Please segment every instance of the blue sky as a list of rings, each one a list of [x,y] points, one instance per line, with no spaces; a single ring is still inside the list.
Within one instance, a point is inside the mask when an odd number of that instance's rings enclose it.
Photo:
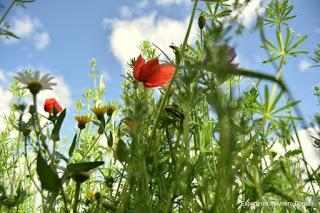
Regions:
[[[97,69],[107,77],[106,83],[106,100],[120,100],[122,76],[125,68],[125,63],[129,58],[136,57],[138,53],[136,46],[140,42],[145,39],[151,40],[166,51],[171,51],[168,47],[172,42],[177,44],[182,41],[191,8],[191,1],[187,0],[133,0],[112,1],[98,0],[94,1],[60,0],[39,0],[27,5],[27,9],[16,8],[9,16],[7,20],[11,27],[22,38],[17,41],[0,39],[0,88],[5,87],[8,79],[18,70],[28,67],[49,72],[58,77],[59,88],[54,92],[48,94],[58,98],[65,105],[72,109],[74,101],[80,98],[85,88],[92,86],[92,82],[89,78],[89,60],[94,57],[97,61]],[[313,94],[313,87],[320,84],[320,69],[305,69],[311,62],[305,56],[301,58],[289,60],[284,72],[284,77],[296,99],[302,99],[301,108],[306,117],[310,118],[315,112],[320,112]],[[231,41],[236,49],[240,66],[271,73],[270,66],[260,64],[267,56],[258,46],[260,42],[257,34],[252,33],[249,28],[254,21],[255,7],[261,0],[253,0],[250,8],[243,11],[242,21],[248,27],[245,33]],[[292,1],[295,6],[293,13],[299,16],[290,24],[294,31],[302,35],[309,34],[308,40],[300,47],[305,50],[312,51],[318,41],[320,43],[320,18],[317,10],[320,6],[320,2],[316,0],[308,0],[304,1]],[[1,102],[8,103],[8,93],[1,89],[0,94]],[[6,106],[2,105],[0,112],[6,111]],[[196,36],[195,29],[191,36],[194,40]],[[7,5],[10,1],[4,0],[2,4]]]

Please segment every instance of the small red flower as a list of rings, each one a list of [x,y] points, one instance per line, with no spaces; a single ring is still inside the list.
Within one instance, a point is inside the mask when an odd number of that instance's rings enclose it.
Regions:
[[[58,110],[58,112],[61,112],[62,110],[62,108],[55,98],[48,98],[50,99],[46,99],[44,105],[44,110],[47,112],[52,113],[53,111],[53,107],[55,106]]]
[[[133,75],[134,79],[138,81],[143,83],[146,87],[150,88],[154,87],[163,86],[171,79],[175,69],[175,66],[168,64],[159,64],[159,62],[158,58],[155,58],[150,60],[145,63],[145,61],[141,55],[140,54],[134,65]]]

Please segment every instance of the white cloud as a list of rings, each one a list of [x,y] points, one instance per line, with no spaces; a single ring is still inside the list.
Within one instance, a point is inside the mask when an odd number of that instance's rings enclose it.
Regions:
[[[156,4],[161,5],[167,6],[175,4],[178,5],[186,4],[190,4],[191,2],[191,0],[156,0]]]
[[[241,11],[241,16],[240,14],[239,19],[244,26],[246,27],[250,27],[252,24],[254,19],[256,18],[257,14],[262,14],[264,11],[264,7],[261,7],[262,0],[253,0],[255,1],[250,1],[245,8]]]
[[[17,43],[24,40],[33,41],[33,44],[36,49],[40,50],[48,46],[49,42],[50,42],[49,35],[44,29],[44,28],[39,20],[35,18],[32,18],[28,15],[19,15],[15,17],[14,17],[11,22],[9,21],[11,24],[10,31],[17,35],[20,39],[10,38],[2,38],[3,42],[6,44],[12,44]]]
[[[308,68],[312,66],[312,64],[306,60],[302,60],[299,64],[299,70],[302,72],[306,71]]]
[[[168,18],[162,18],[156,19],[156,13],[154,12],[146,16],[142,16],[133,20],[107,19],[103,21],[105,26],[111,26],[111,31],[112,29],[110,40],[111,49],[113,53],[121,63],[124,67],[130,58],[137,57],[139,53],[138,46],[142,41],[147,40],[154,43],[158,46],[167,54],[172,55],[172,51],[169,47],[172,43],[176,44],[180,44],[182,43],[187,29],[188,19],[181,21]],[[196,31],[192,29],[190,36],[190,42],[196,38]]]
[[[310,136],[317,137],[318,133],[319,133],[320,129],[308,128],[310,129],[303,129],[298,131],[298,134],[300,139],[303,152],[306,158],[306,160],[310,165],[312,168],[316,169],[320,164],[320,150],[314,147],[313,144],[314,139]],[[294,139],[297,143],[297,139],[294,135]]]
[[[50,38],[48,33],[46,32],[41,32],[43,33],[35,34],[34,39],[34,44],[36,48],[36,49],[40,50],[43,49],[48,46],[49,42],[50,42]]]
[[[148,4],[148,0],[139,0],[138,5],[137,3],[137,8],[142,9],[144,9]]]
[[[0,82],[3,81],[3,83],[6,79],[6,77],[4,73],[4,70],[0,69]]]
[[[3,131],[6,127],[5,118],[4,116],[8,114],[10,111],[10,105],[12,97],[12,94],[5,88],[7,87],[6,80],[6,76],[4,70],[0,70],[0,103],[1,101],[0,108],[0,131]]]
[[[7,114],[9,112],[10,108],[10,104],[12,96],[10,92],[6,89],[5,89],[7,86],[5,82],[6,77],[5,76],[4,72],[0,70],[0,77],[1,75],[0,84],[0,103],[1,101],[0,108],[0,116],[3,116],[3,114]],[[2,124],[1,126],[3,126]]]
[[[34,31],[34,27],[35,27],[33,22],[29,16],[25,16],[18,19],[14,19],[13,24],[11,30],[13,32],[19,37],[29,37],[32,33]],[[17,41],[16,39],[15,41]]]
[[[222,18],[222,21],[228,23],[228,20],[233,20],[231,19],[237,16],[239,17],[237,19],[238,23],[239,23],[243,25],[247,28],[251,27],[254,21],[257,17],[257,15],[261,15],[264,13],[265,9],[265,5],[270,0],[253,0],[248,2],[248,3],[244,0],[239,0],[238,4],[241,5],[237,10],[233,10],[231,13],[230,17],[224,18]],[[231,5],[236,1],[234,0],[230,0],[226,2],[226,4]]]
[[[121,17],[126,18],[128,18],[132,16],[133,10],[126,6],[122,6],[119,11]]]

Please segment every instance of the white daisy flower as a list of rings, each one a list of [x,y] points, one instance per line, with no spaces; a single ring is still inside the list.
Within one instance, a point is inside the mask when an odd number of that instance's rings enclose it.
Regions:
[[[58,85],[55,83],[51,81],[55,78],[54,77],[48,74],[43,75],[41,78],[40,73],[39,71],[32,72],[31,70],[29,71],[27,71],[19,72],[17,76],[15,76],[15,80],[16,79],[21,82],[21,83],[26,85],[26,89],[27,87],[31,93],[31,94],[35,95],[41,91],[42,90],[52,90],[52,87]]]

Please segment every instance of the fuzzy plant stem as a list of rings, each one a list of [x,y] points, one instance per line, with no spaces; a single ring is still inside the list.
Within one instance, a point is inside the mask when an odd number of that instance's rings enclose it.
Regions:
[[[77,181],[76,186],[74,200],[73,213],[77,213],[77,205],[78,207],[80,193],[81,183],[78,183]]]

